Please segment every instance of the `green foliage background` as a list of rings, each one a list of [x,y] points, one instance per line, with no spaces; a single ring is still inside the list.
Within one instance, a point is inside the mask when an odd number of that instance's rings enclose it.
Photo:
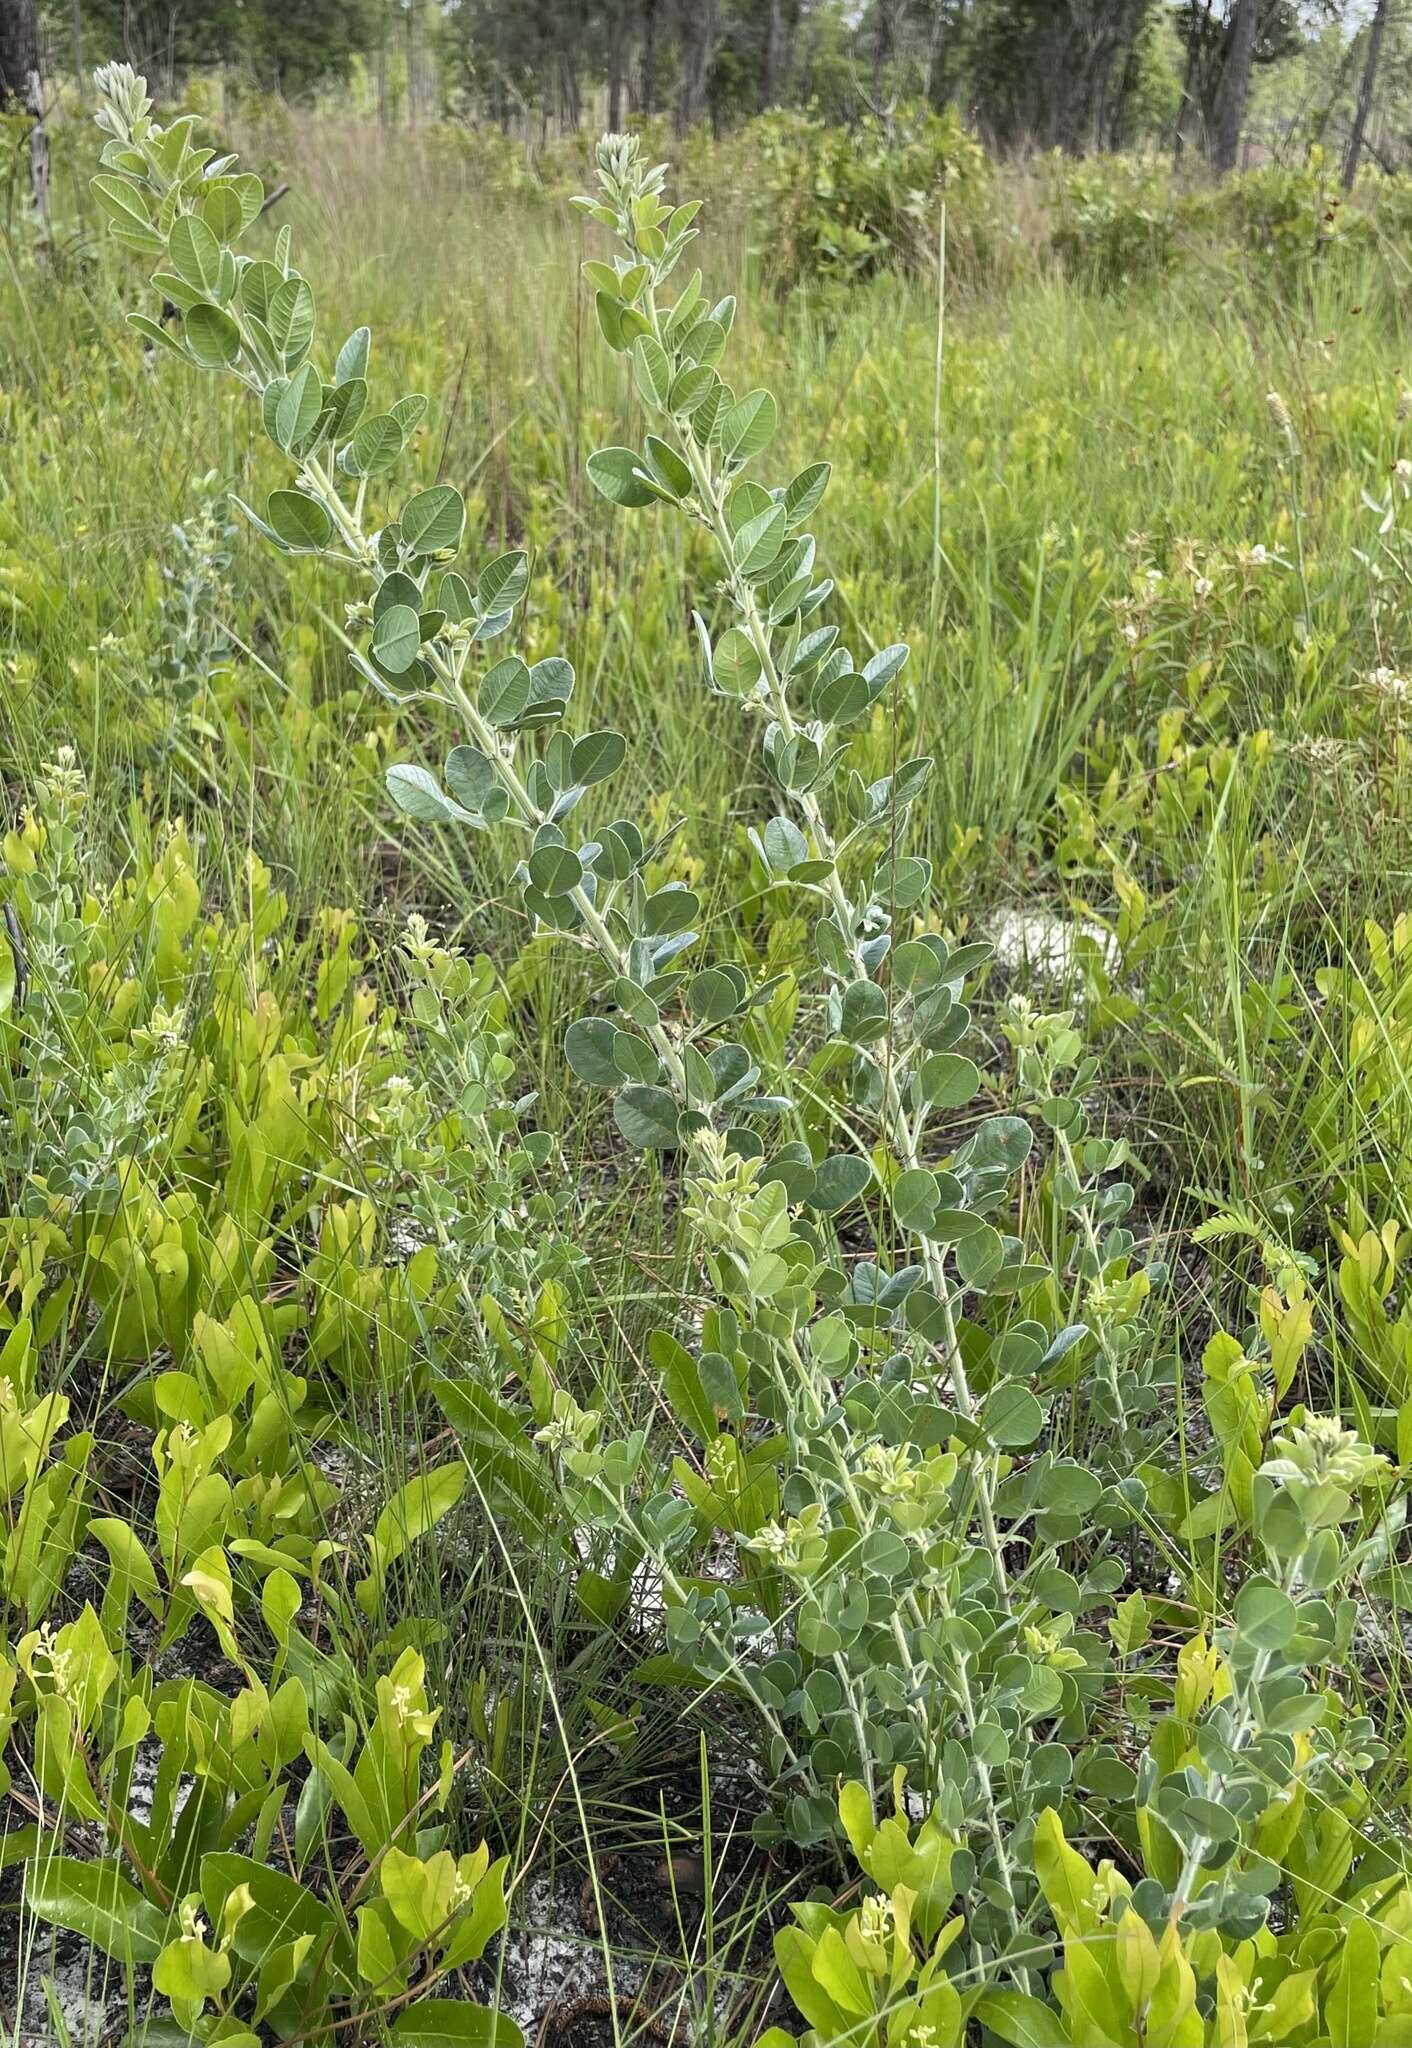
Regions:
[[[1006,1377],[979,1340],[1009,1332],[978,1254],[965,1286],[992,1437],[934,1444],[928,1490],[1043,1474],[1054,1545],[1022,1659],[1036,1701],[1102,1663],[1103,1707],[1081,1736],[1049,1727],[1035,1771],[995,1767],[1026,1943],[1008,1953],[981,1805],[897,1815],[871,1752],[779,1795],[749,1689],[709,1688],[710,1626],[684,1692],[633,1592],[673,1496],[704,1546],[759,1535],[723,1511],[722,1417],[752,1452],[781,1415],[717,1369],[735,1315],[773,1329],[774,1258],[890,1256],[939,1198],[838,1139],[847,1118],[811,924],[765,841],[779,800],[741,710],[705,688],[693,605],[721,650],[732,620],[713,537],[659,507],[618,515],[588,483],[595,450],[639,447],[651,413],[601,336],[578,267],[604,244],[564,202],[591,174],[578,145],[539,155],[449,128],[405,133],[271,111],[237,139],[293,191],[240,245],[265,256],[288,223],[334,347],[371,324],[379,395],[429,394],[369,524],[449,485],[464,503],[468,574],[527,555],[512,652],[576,670],[572,730],[625,736],[610,813],[643,821],[645,895],[690,891],[711,953],[768,993],[748,1031],[759,1060],[790,1069],[792,1168],[850,1165],[804,1232],[722,1158],[690,1171],[625,1150],[564,1033],[599,1002],[592,960],[541,931],[504,837],[390,809],[387,769],[442,760],[466,731],[448,705],[392,702],[348,655],[391,650],[336,562],[278,556],[236,515],[291,480],[249,397],[124,326],[146,272],[95,234],[88,140],[61,130],[55,188],[73,234],[8,242],[0,362],[0,655],[6,729],[3,1218],[6,1737],[26,1921],[75,1929],[132,1971],[129,2012],[211,2038],[300,2038],[333,2021],[397,2039],[472,2038],[506,1988],[498,1922],[524,1927],[529,1876],[563,1858],[601,1900],[622,1857],[721,1859],[730,1892],[643,1943],[599,1912],[604,1981],[664,1955],[656,1998],[743,2041],[780,2018],[764,1937],[816,2038],[1180,2041],[1400,2039],[1406,1939],[1402,1489],[1412,1436],[1407,1307],[1408,793],[1406,195],[1396,181],[1338,204],[1320,161],[1194,194],[1129,164],[998,173],[946,116],[908,113],[891,144],[784,114],[685,156],[678,186],[708,192],[701,264],[736,301],[728,374],[780,400],[770,468],[784,482],[826,451],[834,473],[812,519],[857,660],[906,646],[906,669],[846,732],[841,770],[871,785],[916,753],[935,760],[907,842],[933,869],[915,940],[999,941],[998,961],[969,956],[975,1097],[942,1098],[927,1174],[1000,1116],[1037,1127],[996,1211],[1050,1337],[1082,1321],[1087,1349]],[[1240,1825],[1241,1900],[1167,1938],[1165,1905],[1215,1848],[1237,1755],[1319,1703],[1320,1774]],[[137,1750],[157,1738],[201,1798],[128,1818]],[[1167,1778],[1196,1772],[1155,1849],[1134,1774],[1145,1750]],[[859,1317],[808,1353],[838,1378],[879,1365]],[[1075,1525],[1101,1499],[1125,1545],[1116,1582]],[[720,1724],[731,1765],[764,1772],[720,1811]],[[1371,1451],[1297,1436],[1332,1413]],[[1281,1911],[1257,1934],[1240,1913],[1272,1889]],[[789,1712],[838,1713],[822,1684]],[[1130,1529],[1121,1478],[1146,1488]]]

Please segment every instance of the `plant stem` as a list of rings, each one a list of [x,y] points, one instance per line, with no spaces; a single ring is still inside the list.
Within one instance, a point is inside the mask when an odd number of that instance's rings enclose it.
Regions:
[[[705,522],[712,531],[728,572],[730,592],[761,665],[770,708],[787,740],[798,731],[752,585],[734,569],[724,503],[725,479],[715,479],[687,424],[674,420],[678,446],[691,471]],[[857,934],[857,912],[846,895],[839,872],[835,842],[813,791],[794,793],[797,806],[814,839],[817,855],[831,863],[826,889],[856,978],[870,979]],[[959,1348],[943,1247],[923,1236],[921,1243],[928,1283],[939,1304],[943,1322],[943,1360],[958,1411],[967,1422],[975,1422],[978,1413]],[[904,1171],[920,1165],[917,1145],[890,1060],[875,1060],[883,1088],[886,1133],[893,1152]],[[1011,1592],[994,1511],[988,1460],[978,1460],[978,1510],[995,1571],[997,1589],[1007,1615],[1012,1612]]]

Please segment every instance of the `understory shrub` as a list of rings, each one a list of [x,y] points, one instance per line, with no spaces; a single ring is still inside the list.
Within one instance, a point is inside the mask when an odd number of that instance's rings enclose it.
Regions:
[[[1057,158],[1050,167],[1051,246],[1071,277],[1104,290],[1123,289],[1189,261],[1209,262],[1230,252],[1291,294],[1305,288],[1317,270],[1407,239],[1412,182],[1405,174],[1367,174],[1351,195],[1344,192],[1336,164],[1316,145],[1302,164],[1267,164],[1212,183],[1183,179],[1168,163],[1118,157],[1077,163]]]
[[[925,270],[935,265],[939,201],[945,193],[951,218],[953,255],[963,273],[983,270],[995,232],[991,216],[989,164],[982,147],[967,132],[953,108],[940,115],[922,107],[897,109],[886,121],[870,114],[848,128],[807,113],[773,112],[751,124],[746,143],[760,169],[753,198],[767,276],[782,290],[813,282],[841,286],[888,268]]]

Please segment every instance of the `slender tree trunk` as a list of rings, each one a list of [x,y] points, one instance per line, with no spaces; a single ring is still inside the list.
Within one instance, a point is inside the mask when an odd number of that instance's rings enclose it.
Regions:
[[[922,100],[929,105],[937,104],[935,92],[940,77],[945,25],[944,18],[945,0],[932,0],[923,71]]]
[[[43,99],[36,0],[0,0],[0,111],[13,106],[28,111],[32,122],[29,140],[32,198],[38,218],[47,225],[49,164],[47,135],[43,123]]]
[[[657,97],[657,36],[659,0],[643,0],[643,45],[641,75],[642,112],[649,117],[656,111]]]
[[[1213,127],[1213,165],[1219,175],[1224,176],[1236,167],[1245,115],[1256,35],[1259,0],[1236,0],[1216,100]]]
[[[34,0],[0,0],[0,105],[29,105],[29,81],[39,70],[37,13]]]
[[[677,107],[677,131],[684,134],[705,112],[707,86],[719,31],[719,0],[681,0],[681,31],[682,55]]]
[[[1388,13],[1388,0],[1378,0],[1369,32],[1367,50],[1360,86],[1356,111],[1343,171],[1343,184],[1346,189],[1351,189],[1356,179],[1374,97],[1377,73]]]
[[[881,111],[886,66],[892,61],[894,39],[894,0],[874,0],[875,16],[873,42],[872,94],[875,110]]]
[[[1119,150],[1123,145],[1127,112],[1136,86],[1139,66],[1139,52],[1144,19],[1140,8],[1134,11],[1133,23],[1125,51],[1115,104],[1107,122],[1106,147],[1111,150]]]
[[[776,104],[780,95],[783,30],[783,0],[769,0],[760,107],[768,108]]]
[[[608,112],[608,129],[615,134],[621,132],[623,121],[624,73],[624,25],[622,0],[608,0],[607,23]]]
[[[1179,162],[1185,145],[1192,137],[1191,120],[1195,116],[1195,140],[1203,150],[1209,142],[1213,93],[1210,56],[1213,0],[1205,0],[1204,15],[1199,26],[1193,21],[1187,49],[1187,62],[1173,145],[1174,164]]]
[[[1174,164],[1180,161],[1185,138],[1186,125],[1190,114],[1196,70],[1196,39],[1194,33],[1188,46],[1183,82],[1173,134],[1173,156]]]

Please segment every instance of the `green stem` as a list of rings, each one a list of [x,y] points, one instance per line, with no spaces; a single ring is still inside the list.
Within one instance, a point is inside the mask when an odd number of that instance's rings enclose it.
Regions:
[[[706,523],[713,534],[729,574],[730,591],[760,663],[771,710],[788,741],[798,730],[752,585],[734,570],[724,502],[724,479],[715,479],[687,424],[673,420],[678,446],[690,469]],[[818,856],[831,862],[827,891],[856,978],[871,979],[856,934],[857,915],[844,890],[838,868],[835,842],[813,791],[794,794],[797,806],[814,839]],[[975,1422],[977,1411],[957,1339],[943,1247],[924,1237],[920,1240],[929,1286],[939,1302],[943,1323],[943,1361],[958,1411],[967,1422]],[[890,1059],[875,1060],[882,1081],[886,1130],[892,1150],[903,1170],[916,1169],[921,1160]],[[1007,1615],[1012,1612],[1011,1592],[994,1511],[988,1461],[979,1461],[978,1510],[995,1571],[997,1589]],[[658,325],[655,304],[650,315]]]

